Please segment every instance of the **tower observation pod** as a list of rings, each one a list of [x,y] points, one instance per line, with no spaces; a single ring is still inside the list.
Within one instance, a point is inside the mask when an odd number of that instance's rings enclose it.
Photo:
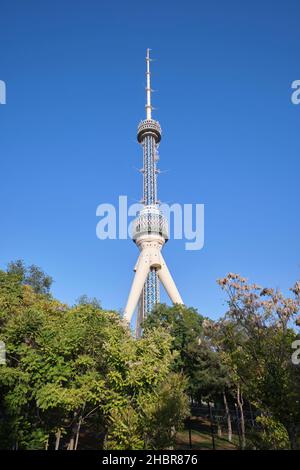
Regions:
[[[168,239],[168,224],[160,209],[160,205],[157,196],[157,176],[158,146],[161,140],[161,127],[158,121],[152,119],[151,90],[150,57],[150,49],[147,49],[146,60],[146,119],[141,121],[138,126],[137,139],[143,150],[143,206],[133,224],[132,237],[141,252],[134,269],[135,273],[124,313],[124,318],[129,324],[137,307],[136,326],[136,337],[141,337],[142,323],[160,299],[159,292],[159,282],[161,282],[171,300],[175,304],[183,304],[181,297],[164,259],[161,252],[163,246]]]

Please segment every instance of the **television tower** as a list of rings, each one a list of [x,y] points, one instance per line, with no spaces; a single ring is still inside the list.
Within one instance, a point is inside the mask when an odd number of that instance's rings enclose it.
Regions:
[[[135,275],[124,312],[124,318],[129,324],[138,304],[138,308],[136,324],[136,338],[141,336],[141,324],[155,304],[159,303],[159,280],[163,284],[173,304],[184,304],[161,252],[162,247],[168,239],[168,224],[159,207],[160,203],[157,197],[157,174],[158,148],[161,137],[161,128],[159,122],[152,118],[151,92],[150,57],[150,49],[147,49],[146,60],[146,119],[141,121],[138,126],[137,139],[143,149],[143,167],[141,171],[143,175],[143,206],[133,224],[132,238],[140,250],[140,254],[134,269]]]

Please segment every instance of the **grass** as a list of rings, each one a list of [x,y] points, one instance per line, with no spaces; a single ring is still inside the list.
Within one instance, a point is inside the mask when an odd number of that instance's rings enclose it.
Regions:
[[[210,423],[206,419],[199,417],[193,417],[190,422],[191,429],[191,433],[192,449],[198,449],[209,450],[213,449],[211,431]],[[238,440],[237,436],[233,435],[232,439],[232,443],[228,442],[226,430],[222,431],[222,436],[214,435],[215,443],[215,450],[236,450]],[[177,433],[176,440],[176,449],[190,449],[189,438],[189,433],[188,428],[182,431]]]

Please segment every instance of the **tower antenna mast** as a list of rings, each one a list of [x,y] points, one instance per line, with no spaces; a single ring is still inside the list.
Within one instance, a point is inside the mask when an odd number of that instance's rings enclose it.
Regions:
[[[150,58],[150,50],[148,47],[146,55],[146,105],[146,119],[152,119],[152,115],[151,96],[151,91],[152,93],[151,84],[151,80],[150,63],[151,59]]]

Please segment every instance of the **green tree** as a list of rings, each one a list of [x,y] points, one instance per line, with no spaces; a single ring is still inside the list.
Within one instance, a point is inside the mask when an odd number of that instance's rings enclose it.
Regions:
[[[279,422],[275,420],[269,416],[257,416],[256,421],[259,426],[259,430],[253,431],[250,436],[249,447],[258,450],[286,450],[289,446],[289,437],[285,427]]]
[[[99,309],[101,309],[101,301],[95,297],[91,298],[86,295],[86,294],[82,294],[76,301],[76,305],[90,305]]]
[[[206,335],[204,326],[208,320],[203,318],[195,309],[179,305],[171,307],[162,304],[157,306],[148,317],[144,324],[145,331],[160,326],[167,330],[173,338],[171,348],[177,355],[173,367],[174,371],[183,373],[187,379],[190,396],[199,400],[203,398],[207,400],[222,392],[227,383],[227,370],[223,366],[216,352],[211,345],[210,338]]]
[[[262,412],[271,417],[274,421],[282,424],[288,432],[291,447],[296,449],[299,432],[300,414],[299,402],[300,390],[300,369],[291,363],[292,344],[295,339],[299,338],[293,326],[299,309],[300,301],[300,284],[296,283],[292,290],[294,297],[286,297],[278,290],[260,287],[254,284],[248,284],[247,280],[236,274],[229,273],[226,277],[218,281],[222,288],[228,294],[228,305],[229,309],[224,319],[215,325],[214,338],[222,356],[222,360],[231,372],[231,376],[236,386],[238,405],[242,414],[242,395],[251,402]]]
[[[52,277],[44,273],[41,268],[33,264],[27,267],[24,262],[24,261],[19,259],[15,261],[8,264],[7,272],[14,275],[18,276],[22,283],[31,286],[35,293],[40,294],[48,295],[53,281]]]
[[[32,287],[24,283],[22,277],[12,269],[5,273],[0,271],[0,338],[5,342],[7,351],[7,364],[0,368],[1,415],[4,419],[0,426],[0,441],[3,448],[36,449],[54,446],[58,449],[76,449],[82,443],[82,429],[98,436],[97,448],[156,448],[161,445],[169,447],[173,444],[175,434],[186,414],[186,396],[184,392],[185,384],[180,375],[171,374],[175,354],[171,350],[172,336],[161,328],[154,328],[138,341],[133,339],[127,327],[117,313],[100,309],[96,304],[84,302],[71,308],[50,297],[36,293]],[[175,410],[174,400],[182,406],[173,413],[166,410]],[[159,440],[158,428],[164,438]],[[166,393],[172,386],[173,394]]]

